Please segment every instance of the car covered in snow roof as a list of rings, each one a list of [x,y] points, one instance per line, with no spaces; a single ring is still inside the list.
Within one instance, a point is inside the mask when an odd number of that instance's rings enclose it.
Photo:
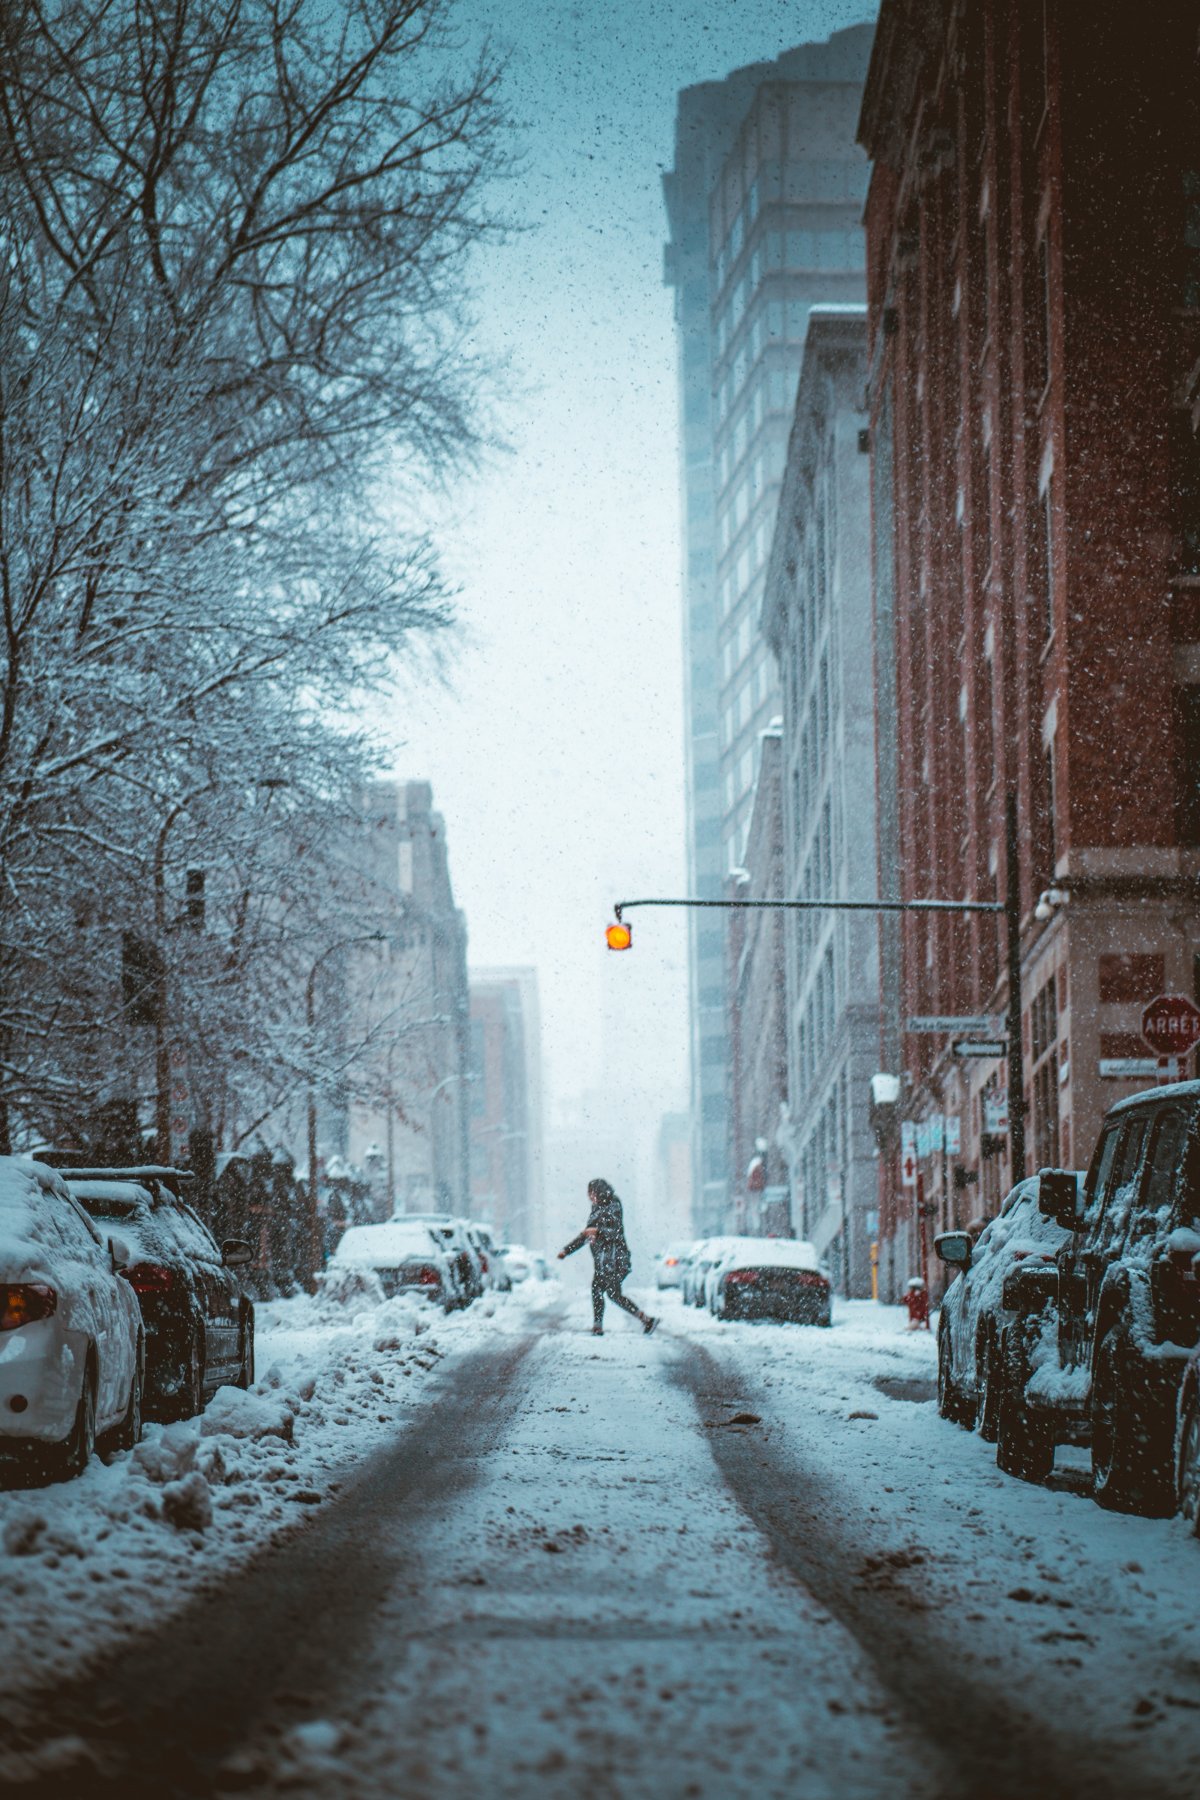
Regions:
[[[1056,1255],[1070,1234],[1039,1211],[1039,1178],[1031,1177],[1011,1188],[997,1216],[983,1227],[941,1234],[935,1241],[935,1252],[953,1269],[961,1271],[948,1288],[941,1304],[938,1327],[938,1409],[942,1417],[970,1428],[976,1425],[987,1442],[996,1441],[1006,1334],[1016,1315],[1004,1304],[1005,1277],[1024,1264],[1053,1269]]]
[[[67,1478],[85,1469],[98,1439],[107,1435],[115,1448],[131,1448],[140,1434],[144,1333],[136,1296],[119,1272],[130,1252],[117,1235],[102,1235],[71,1194],[59,1172],[25,1157],[0,1156],[0,1452]]]
[[[684,1261],[692,1247],[693,1240],[680,1240],[668,1244],[656,1253],[654,1260],[656,1289],[679,1288],[682,1282]]]
[[[832,1281],[814,1245],[805,1240],[746,1236],[733,1239],[711,1272],[709,1287],[709,1307],[720,1319],[772,1319],[829,1327],[832,1322]]]
[[[721,1258],[735,1240],[729,1236],[718,1236],[699,1240],[685,1265],[680,1285],[682,1303],[701,1307],[706,1303],[706,1281],[709,1272]]]
[[[148,1167],[122,1170],[71,1168],[62,1171],[70,1191],[101,1232],[118,1233],[130,1248],[130,1263],[124,1274],[140,1303],[146,1338],[146,1412],[154,1418],[175,1419],[196,1415],[219,1385],[248,1388],[254,1380],[254,1308],[235,1271],[250,1264],[253,1251],[243,1239],[227,1239],[221,1246],[183,1197],[188,1172]]]
[[[451,1246],[425,1221],[402,1216],[383,1223],[349,1227],[338,1243],[328,1265],[330,1270],[369,1269],[377,1278],[386,1298],[405,1293],[426,1297],[447,1312],[466,1302],[457,1267],[457,1255]]]

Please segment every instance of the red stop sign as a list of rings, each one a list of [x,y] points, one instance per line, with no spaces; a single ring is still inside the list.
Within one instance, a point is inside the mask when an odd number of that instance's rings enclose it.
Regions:
[[[1157,1056],[1186,1055],[1200,1039],[1200,1009],[1184,994],[1157,996],[1143,1011],[1141,1030],[1144,1040]]]

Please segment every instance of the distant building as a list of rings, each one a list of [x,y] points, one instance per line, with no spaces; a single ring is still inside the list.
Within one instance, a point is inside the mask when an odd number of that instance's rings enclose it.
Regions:
[[[663,1115],[657,1136],[655,1154],[654,1228],[659,1244],[689,1239],[693,1236],[691,1166],[691,1121],[687,1112],[671,1112]]]
[[[774,666],[757,625],[809,307],[864,298],[864,249],[860,221],[868,167],[853,138],[873,32],[863,25],[679,93],[673,169],[663,178],[669,229],[664,278],[674,288],[679,361],[684,561],[685,714],[689,892],[701,898],[719,898],[729,869],[742,863],[754,789],[759,734],[780,709]],[[726,931],[720,916],[698,910],[689,919],[691,1071],[697,1230],[710,1233],[729,1222],[729,1044]]]
[[[1188,414],[1200,348],[1200,128],[1194,7],[1137,8],[1110,0],[1086,6],[883,2],[859,130],[874,163],[867,209],[880,728],[881,869],[893,895],[1004,900],[1009,880],[1006,814],[1015,816],[1024,1092],[1009,1091],[1006,1057],[956,1057],[951,1034],[908,1029],[911,1016],[983,1017],[1002,1040],[1008,1000],[1004,922],[981,916],[908,915],[895,935],[898,978],[885,1016],[884,1067],[904,1079],[903,1104],[932,1151],[920,1169],[934,1229],[995,1211],[1009,1182],[1042,1165],[1087,1163],[1104,1108],[1154,1078],[1154,1055],[1139,1035],[1143,1006],[1162,990],[1195,994],[1200,973],[1200,457]],[[886,1289],[916,1271],[913,1195],[892,1163],[884,1222]],[[940,1119],[954,1122],[958,1150],[938,1149]],[[1024,1158],[1012,1153],[1016,1120],[1024,1122]]]
[[[470,1079],[468,1105],[470,1140],[470,1215],[493,1226],[499,1240],[540,1246],[543,1236],[543,1143],[540,1022],[536,970],[472,970],[470,977]]]
[[[810,319],[764,606],[763,624],[781,673],[783,693],[782,757],[784,868],[778,892],[789,898],[870,900],[877,892],[875,817],[875,710],[871,627],[870,486],[865,445],[866,317],[864,308],[814,309]],[[868,1081],[879,1065],[878,925],[873,913],[814,911],[788,913],[786,919],[788,1116],[777,1140],[788,1161],[796,1234],[813,1241],[852,1295],[870,1292],[870,1245],[877,1229],[878,1177],[867,1107]]]
[[[335,1147],[350,1166],[366,1171],[380,1215],[433,1209],[465,1214],[469,1204],[467,935],[464,916],[455,906],[449,871],[445,823],[432,808],[432,790],[428,782],[372,783],[363,798],[371,825],[371,868],[365,872],[377,898],[382,944],[360,944],[352,953],[345,1028],[349,1043],[367,1046],[353,1061],[344,1140],[329,1145],[331,1118],[323,1110],[319,1140],[324,1152]]]
[[[785,1235],[791,1231],[787,1168],[776,1137],[787,1110],[787,1057],[785,967],[786,916],[780,911],[748,909],[731,911],[728,938],[730,955],[731,1143],[734,1227],[739,1233]],[[758,772],[745,854],[746,867],[733,871],[727,880],[727,897],[751,902],[784,894],[784,830],[780,724],[777,720],[762,734]]]

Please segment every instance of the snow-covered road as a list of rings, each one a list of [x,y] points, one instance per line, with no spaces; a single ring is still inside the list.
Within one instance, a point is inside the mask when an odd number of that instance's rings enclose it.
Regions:
[[[834,1331],[720,1325],[667,1299],[664,1327],[649,1341],[621,1317],[599,1343],[587,1333],[583,1301],[546,1290],[468,1327],[405,1400],[363,1371],[409,1353],[360,1343],[355,1366],[378,1395],[370,1416],[339,1413],[370,1454],[296,1530],[170,1622],[20,1721],[16,1742],[31,1792],[345,1797],[610,1796],[618,1800],[765,1795],[852,1800],[859,1796],[1177,1796],[1200,1792],[1200,1629],[1195,1602],[1198,1547],[1180,1524],[1105,1516],[1067,1468],[1043,1491],[1000,1477],[988,1446],[936,1419],[931,1338],[902,1332],[896,1312],[860,1304],[839,1309]]]

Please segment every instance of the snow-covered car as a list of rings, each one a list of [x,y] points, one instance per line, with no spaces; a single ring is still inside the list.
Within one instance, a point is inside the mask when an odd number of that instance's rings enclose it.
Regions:
[[[516,1243],[509,1243],[499,1246],[498,1254],[503,1262],[513,1284],[528,1280],[534,1273],[533,1264],[533,1254],[526,1246]]]
[[[1137,1094],[1112,1106],[1105,1117],[1080,1200],[1073,1174],[1059,1170],[1041,1171],[1041,1210],[1068,1230],[1053,1280],[1032,1281],[1023,1272],[1009,1279],[1028,1328],[1009,1334],[998,1449],[1011,1441],[1012,1453],[1002,1465],[1029,1480],[1045,1479],[1059,1442],[1090,1444],[1094,1495],[1103,1505],[1157,1516],[1172,1511],[1178,1497],[1178,1408],[1189,1364],[1200,1343],[1200,1083],[1189,1081]]]
[[[494,1241],[490,1227],[473,1221],[468,1221],[466,1226],[467,1234],[480,1260],[485,1287],[493,1291],[506,1292],[511,1291],[512,1277]]]
[[[140,1435],[144,1345],[142,1319],[133,1289],[119,1275],[129,1253],[117,1237],[103,1238],[56,1171],[29,1158],[0,1156],[0,1451],[65,1478],[81,1474],[100,1438],[107,1437],[114,1448],[131,1448]]]
[[[710,1307],[716,1317],[726,1320],[773,1319],[829,1327],[832,1322],[831,1281],[814,1245],[804,1240],[780,1238],[746,1238],[736,1238],[713,1270],[709,1285]]]
[[[687,1240],[669,1244],[657,1253],[654,1260],[655,1268],[655,1284],[657,1289],[677,1288],[681,1286],[683,1270],[683,1260],[691,1246]]]
[[[146,1342],[145,1409],[149,1417],[178,1420],[196,1415],[219,1386],[231,1385],[248,1390],[254,1379],[254,1308],[235,1271],[250,1264],[254,1252],[244,1239],[227,1239],[221,1246],[179,1192],[185,1172],[149,1167],[123,1170],[67,1169],[61,1171],[73,1195],[102,1234],[118,1234],[130,1249],[130,1263],[124,1274],[140,1303]]]
[[[394,1221],[417,1222],[426,1225],[445,1247],[452,1261],[461,1304],[465,1306],[481,1296],[485,1288],[483,1259],[470,1237],[467,1221],[448,1214],[428,1213],[399,1213],[394,1215]]]
[[[403,1216],[384,1223],[350,1227],[342,1236],[327,1266],[331,1272],[352,1269],[372,1270],[387,1298],[406,1293],[425,1296],[448,1312],[465,1302],[456,1269],[456,1256],[440,1236],[426,1222]]]
[[[700,1307],[704,1305],[707,1275],[735,1241],[730,1237],[722,1236],[701,1240],[686,1265],[681,1282],[681,1296],[683,1303]]]
[[[1069,1234],[1039,1211],[1039,1178],[1031,1177],[1013,1186],[996,1217],[973,1239],[970,1231],[945,1232],[935,1240],[935,1251],[948,1266],[961,1271],[949,1286],[941,1304],[938,1329],[938,1409],[942,1417],[969,1428],[977,1425],[986,1441],[994,1442],[997,1435],[1005,1334],[1016,1317],[1004,1304],[1005,1277],[1024,1262],[1053,1268],[1056,1256]]]

